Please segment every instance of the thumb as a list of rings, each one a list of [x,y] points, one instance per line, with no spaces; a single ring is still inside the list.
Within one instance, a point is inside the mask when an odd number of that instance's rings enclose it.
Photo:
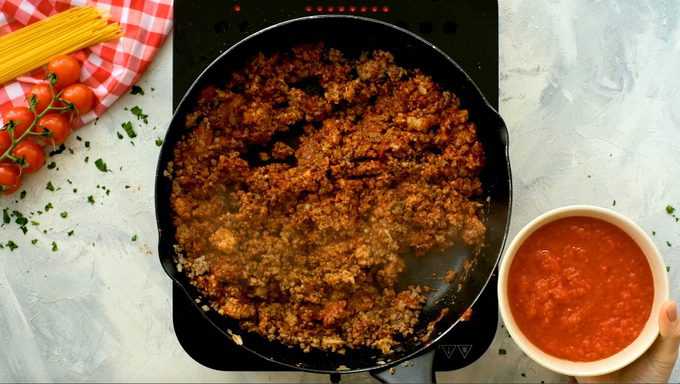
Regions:
[[[659,322],[660,336],[656,350],[656,358],[660,361],[667,363],[674,364],[678,356],[678,350],[680,346],[680,322],[678,314],[678,307],[676,302],[669,300],[662,305],[659,317]]]

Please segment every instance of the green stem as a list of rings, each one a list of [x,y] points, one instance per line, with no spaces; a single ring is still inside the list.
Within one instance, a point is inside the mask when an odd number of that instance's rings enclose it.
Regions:
[[[47,107],[40,113],[34,117],[34,119],[31,124],[21,136],[16,140],[12,134],[12,143],[8,149],[0,156],[0,163],[4,160],[9,159],[15,162],[17,159],[13,156],[11,156],[11,152],[13,151],[17,144],[21,142],[24,138],[31,134],[36,135],[33,131],[39,120],[46,114],[50,111],[57,110],[63,110],[69,107],[53,107],[54,102],[59,99],[61,92],[54,95]],[[51,84],[49,84],[51,90],[54,94],[54,90]]]

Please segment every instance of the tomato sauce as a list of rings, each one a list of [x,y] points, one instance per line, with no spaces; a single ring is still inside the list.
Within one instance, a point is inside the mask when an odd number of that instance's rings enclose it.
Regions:
[[[536,346],[548,354],[572,361],[596,361],[612,355],[628,346],[640,333],[650,315],[654,292],[653,280],[650,267],[644,254],[632,238],[616,226],[602,220],[586,217],[571,217],[554,221],[538,229],[526,239],[519,249],[511,265],[508,278],[508,298],[513,317],[523,334]]]

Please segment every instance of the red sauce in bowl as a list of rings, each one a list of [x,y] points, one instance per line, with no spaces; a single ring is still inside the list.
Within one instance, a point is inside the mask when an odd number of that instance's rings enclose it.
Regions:
[[[585,217],[571,217],[554,221],[539,228],[523,242],[512,261],[508,277],[508,298],[513,318],[524,335],[536,346],[550,355],[573,361],[595,361],[611,356],[632,343],[641,332],[650,315],[654,293],[652,273],[646,257],[633,239],[616,226],[600,219]]]

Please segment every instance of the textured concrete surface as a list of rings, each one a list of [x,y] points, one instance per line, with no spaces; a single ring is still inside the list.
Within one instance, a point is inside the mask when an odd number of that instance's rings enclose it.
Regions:
[[[26,198],[18,202],[0,198],[0,207],[28,214],[52,202],[53,210],[31,217],[41,225],[29,225],[26,236],[13,224],[0,229],[0,241],[15,240],[18,250],[0,249],[0,381],[196,381],[231,382],[292,381],[314,382],[328,380],[323,376],[296,373],[276,374],[223,373],[200,366],[184,353],[174,336],[170,314],[172,285],[158,264],[153,203],[153,178],[158,150],[154,140],[162,136],[171,115],[171,45],[169,41],[140,83],[147,95],[126,95],[95,125],[83,127],[66,145],[74,150],[53,158],[59,169],[45,170],[25,180]],[[673,298],[680,299],[680,226],[664,211],[667,203],[680,207],[680,76],[676,75],[680,64],[680,4],[676,1],[502,0],[500,13],[501,111],[509,126],[515,192],[511,236],[535,216],[548,209],[577,202],[610,207],[634,219],[654,237],[669,266]],[[438,375],[440,381],[473,382],[551,382],[567,380],[540,367],[523,355],[499,325],[496,340],[483,358],[463,370]],[[122,122],[132,120],[139,136],[132,142],[116,138]],[[148,125],[136,120],[127,109],[138,104],[149,116]],[[103,174],[92,163],[101,157],[112,171]],[[345,378],[354,382],[371,382],[366,374]],[[680,369],[676,367],[672,381],[680,382]],[[45,188],[50,180],[57,189],[54,193]],[[87,202],[89,194],[95,198],[94,205]],[[53,252],[51,242],[56,242],[59,250]]]

